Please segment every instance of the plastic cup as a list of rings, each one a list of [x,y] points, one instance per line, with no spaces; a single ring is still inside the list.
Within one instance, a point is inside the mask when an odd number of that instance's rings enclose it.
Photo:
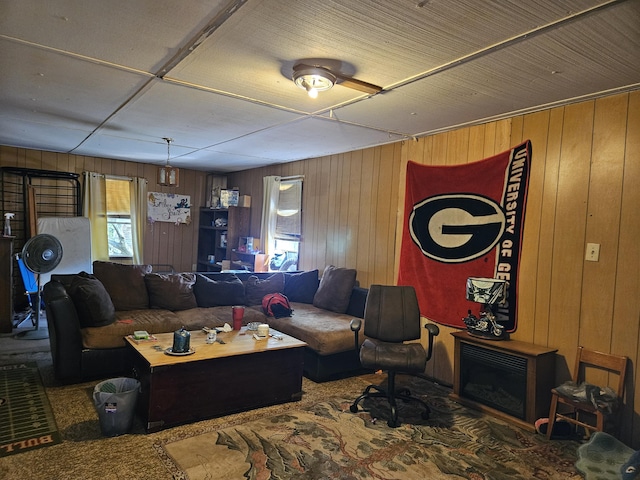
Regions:
[[[232,307],[233,329],[236,330],[240,330],[242,326],[242,322],[244,314],[244,307],[242,306],[234,306]]]

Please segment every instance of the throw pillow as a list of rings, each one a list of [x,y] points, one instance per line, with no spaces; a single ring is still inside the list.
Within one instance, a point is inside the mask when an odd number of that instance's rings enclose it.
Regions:
[[[356,281],[356,269],[339,268],[332,265],[326,267],[324,271],[317,291],[312,302],[314,306],[339,313],[345,313],[348,307],[352,291]]]
[[[121,311],[143,309],[149,308],[149,298],[144,280],[144,276],[152,271],[151,265],[128,265],[109,262],[95,261],[93,263],[93,275],[100,280],[111,297],[116,311]]]
[[[205,307],[243,305],[245,301],[245,286],[237,276],[233,275],[227,280],[216,281],[201,274],[196,274],[196,282],[194,286],[194,292],[198,306]]]
[[[164,274],[151,273],[144,276],[144,278],[149,294],[149,303],[151,308],[164,309],[174,311],[191,309],[198,307],[193,289],[196,280],[195,273]]]
[[[319,285],[319,272],[317,269],[311,271],[296,273],[285,273],[284,295],[292,302],[296,302],[312,304],[315,295]]]
[[[108,325],[114,322],[116,317],[115,309],[110,296],[104,286],[96,277],[85,272],[79,274],[74,276],[67,290],[75,306],[80,324],[81,328],[88,327],[98,327]]]
[[[256,305],[261,305],[262,299],[266,294],[273,293],[283,293],[284,287],[284,273],[278,272],[261,281],[257,276],[253,275],[248,278],[245,284],[245,301],[247,306]]]

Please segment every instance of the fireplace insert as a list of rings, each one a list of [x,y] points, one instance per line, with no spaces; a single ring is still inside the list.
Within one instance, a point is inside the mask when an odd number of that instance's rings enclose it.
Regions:
[[[464,343],[461,345],[460,368],[460,389],[462,396],[486,405],[520,419],[525,419],[527,394],[527,359],[504,352],[495,351]]]

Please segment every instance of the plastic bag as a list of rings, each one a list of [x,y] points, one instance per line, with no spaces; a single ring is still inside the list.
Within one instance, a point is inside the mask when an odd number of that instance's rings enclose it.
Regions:
[[[555,389],[561,394],[566,397],[571,398],[579,402],[590,403],[597,409],[611,414],[617,407],[617,403],[618,399],[616,393],[609,387],[601,387],[584,382],[579,385],[572,381],[567,381]]]

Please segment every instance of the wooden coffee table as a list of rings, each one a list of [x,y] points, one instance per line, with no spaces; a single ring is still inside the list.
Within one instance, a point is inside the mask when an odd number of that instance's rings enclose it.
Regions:
[[[178,425],[276,404],[300,400],[302,395],[303,356],[306,343],[271,329],[271,333],[282,336],[282,340],[272,337],[258,341],[244,327],[243,330],[217,334],[225,343],[206,344],[206,333],[199,331],[191,332],[190,345],[196,351],[191,355],[175,356],[166,354],[165,350],[173,345],[173,333],[155,335],[158,340],[138,343],[126,337],[133,367],[133,376],[141,382],[141,391],[138,398],[137,411],[143,420],[147,433]]]

